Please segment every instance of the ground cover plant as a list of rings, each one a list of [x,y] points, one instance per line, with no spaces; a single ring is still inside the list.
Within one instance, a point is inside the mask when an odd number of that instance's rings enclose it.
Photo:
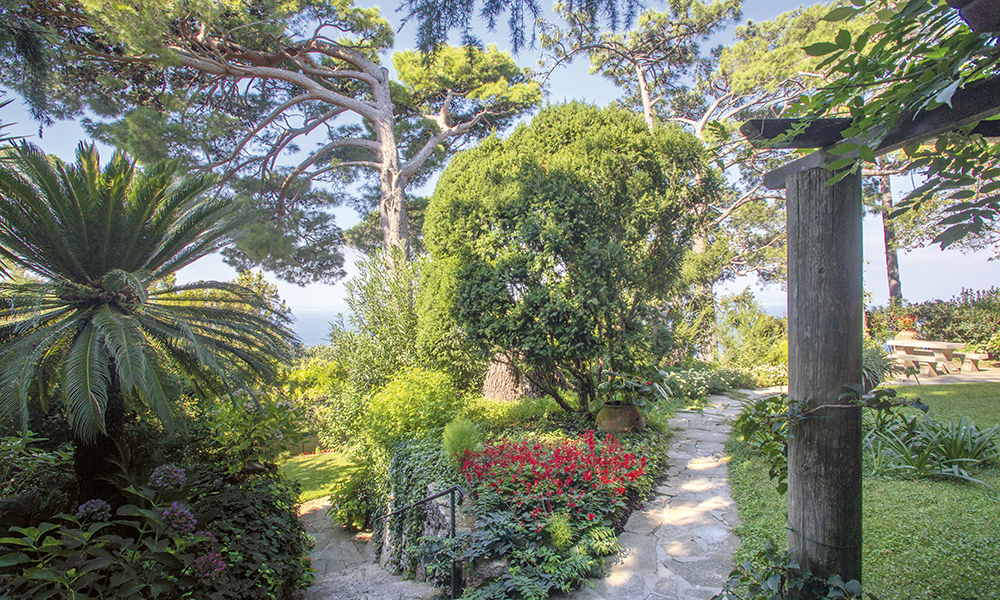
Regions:
[[[875,475],[868,455],[863,489],[864,589],[882,600],[990,598],[999,590],[1000,557],[995,551],[1000,532],[996,518],[1000,473],[995,460],[963,466],[978,483],[939,475],[918,477],[915,469],[886,469]],[[743,541],[735,556],[737,564],[752,560],[773,539],[779,554],[785,549],[785,497],[778,493],[769,474],[774,463],[735,433],[727,447],[731,457],[729,468],[733,496],[739,507],[742,525],[735,530]],[[930,415],[938,422],[959,424],[964,405],[973,411],[982,404],[975,399],[987,392],[978,384],[924,386],[920,397],[930,405]],[[978,413],[982,431],[996,424],[999,419],[995,408],[991,414]],[[903,419],[923,419],[923,413],[911,408],[902,408]],[[971,387],[967,405],[963,391]],[[943,427],[953,431],[961,438],[959,428]]]

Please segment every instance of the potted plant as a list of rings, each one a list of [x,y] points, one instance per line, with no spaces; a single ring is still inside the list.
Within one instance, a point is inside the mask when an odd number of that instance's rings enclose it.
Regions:
[[[907,314],[897,319],[899,330],[893,339],[900,340],[917,340],[921,339],[920,336],[916,330],[916,320],[914,314]]]
[[[597,412],[596,420],[599,427],[607,433],[635,432],[642,431],[645,427],[645,418],[653,408],[653,403],[659,399],[669,397],[668,391],[661,384],[646,378],[629,376],[613,371],[604,371],[595,400],[590,407],[591,412]]]

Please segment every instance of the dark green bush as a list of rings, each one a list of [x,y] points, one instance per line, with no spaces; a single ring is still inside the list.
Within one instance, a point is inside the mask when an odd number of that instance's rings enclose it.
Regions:
[[[195,468],[189,478],[182,469],[171,467],[173,475],[153,477],[149,485],[130,491],[135,504],[123,505],[112,518],[111,507],[99,499],[80,505],[75,515],[63,514],[32,527],[14,527],[0,545],[0,577],[6,577],[0,588],[0,597],[29,600],[44,597],[80,597],[110,599],[185,598],[218,600],[290,598],[313,579],[303,558],[309,543],[295,509],[298,498],[297,486],[276,474],[230,477],[222,467]]]
[[[291,598],[296,590],[304,589],[311,583],[312,577],[305,559],[311,543],[296,512],[299,490],[298,482],[289,482],[277,472],[249,477],[226,478],[224,469],[214,467],[199,473],[192,505],[200,525],[215,535],[219,543],[219,553],[228,566],[216,585],[220,598],[251,599]]]
[[[898,333],[900,320],[907,315],[915,317],[917,330],[925,339],[964,343],[979,350],[990,352],[994,358],[1000,354],[1000,288],[992,287],[985,290],[978,291],[963,289],[960,294],[949,300],[934,300],[901,306],[876,307],[867,313],[869,333],[875,340],[884,340]]]
[[[77,487],[73,466],[72,449],[68,444],[51,451],[42,450],[37,447],[41,440],[29,432],[24,436],[0,438],[0,536],[11,526],[25,527],[50,519],[60,513],[70,511],[75,505]]]

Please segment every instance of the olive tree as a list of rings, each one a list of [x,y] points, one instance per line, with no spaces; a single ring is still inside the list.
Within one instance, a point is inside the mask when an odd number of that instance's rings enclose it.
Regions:
[[[457,155],[443,174],[427,210],[424,233],[431,256],[426,293],[438,295],[436,302],[422,301],[428,312],[445,312],[472,342],[517,360],[536,385],[556,399],[565,410],[574,410],[561,394],[561,380],[576,390],[581,412],[595,396],[595,381],[603,369],[628,369],[653,349],[651,332],[659,318],[654,306],[668,297],[677,281],[687,243],[702,205],[712,200],[721,190],[721,176],[710,167],[699,139],[672,126],[649,131],[642,118],[621,108],[600,108],[574,103],[545,109],[528,125],[521,125],[506,141],[493,136],[475,148]]]

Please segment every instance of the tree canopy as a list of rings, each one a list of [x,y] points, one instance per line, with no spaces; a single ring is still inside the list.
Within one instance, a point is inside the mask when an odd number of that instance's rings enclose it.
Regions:
[[[521,126],[506,140],[492,137],[455,157],[442,176],[427,211],[424,233],[432,258],[429,291],[442,294],[437,304],[451,314],[475,343],[519,358],[531,373],[562,374],[575,385],[583,409],[595,394],[593,369],[626,367],[632,362],[642,362],[656,314],[651,305],[669,295],[676,282],[686,244],[701,205],[718,195],[722,179],[709,165],[700,141],[672,126],[650,132],[641,118],[621,108],[600,109],[576,103],[544,109],[528,126]],[[540,382],[544,390],[563,402],[556,386]]]
[[[3,81],[29,99],[38,118],[78,116],[85,107],[99,117],[87,126],[99,138],[135,153],[142,161],[181,156],[193,167],[220,172],[233,189],[253,198],[259,230],[228,258],[242,268],[261,263],[291,281],[336,280],[341,274],[342,257],[329,251],[344,239],[324,209],[342,200],[359,182],[367,192],[353,202],[364,214],[378,206],[384,240],[391,245],[407,243],[406,187],[440,166],[452,145],[479,139],[536,105],[540,88],[505,54],[493,48],[440,48],[436,54],[398,53],[393,57],[401,80],[392,82],[380,58],[393,47],[392,30],[376,9],[355,8],[349,0],[234,2],[151,2],[133,6],[98,2],[59,2],[2,8],[31,44],[5,38]],[[280,249],[279,259],[268,263],[261,257],[260,248]]]

